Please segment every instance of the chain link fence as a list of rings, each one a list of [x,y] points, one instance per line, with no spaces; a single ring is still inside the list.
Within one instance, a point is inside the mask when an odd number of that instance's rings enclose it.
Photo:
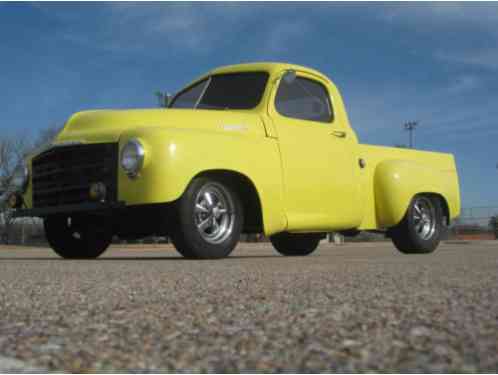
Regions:
[[[460,217],[455,220],[450,227],[449,234],[451,238],[466,240],[493,240],[498,238],[498,207],[488,206],[484,206],[482,207],[477,207],[463,208]]]
[[[472,207],[462,209],[461,216],[454,221],[449,228],[446,239],[455,240],[494,240],[498,238],[498,207],[487,206],[485,207]],[[3,212],[0,215],[0,243],[7,244],[38,245],[42,245],[46,244],[42,220],[35,218],[19,218],[7,226],[5,223]],[[350,238],[345,238],[346,242],[354,241],[365,242],[388,240],[382,234],[363,232],[358,236]],[[241,237],[241,241],[246,242],[264,242],[269,240],[261,234],[248,234]],[[169,243],[168,237],[151,237],[135,241],[128,241],[135,243]],[[328,242],[342,243],[344,239],[331,232],[327,237]],[[118,243],[123,243],[124,241],[115,240]]]

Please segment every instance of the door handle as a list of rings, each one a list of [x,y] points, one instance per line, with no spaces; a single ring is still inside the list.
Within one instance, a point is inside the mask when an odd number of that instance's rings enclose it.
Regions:
[[[339,138],[345,138],[347,134],[345,131],[333,131],[332,134],[333,135]]]

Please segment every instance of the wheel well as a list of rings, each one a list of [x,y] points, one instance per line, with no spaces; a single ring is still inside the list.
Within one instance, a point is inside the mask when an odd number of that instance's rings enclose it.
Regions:
[[[422,193],[420,194],[425,195],[433,198],[439,200],[443,214],[443,215],[446,219],[446,224],[449,225],[450,223],[450,216],[448,204],[445,198],[441,194],[435,193]]]
[[[207,171],[203,171],[194,177],[208,177],[219,181],[225,183],[233,189],[239,197],[244,211],[244,225],[243,232],[248,233],[259,233],[263,232],[263,224],[261,202],[257,191],[252,181],[246,176],[238,172],[225,170],[211,170]]]

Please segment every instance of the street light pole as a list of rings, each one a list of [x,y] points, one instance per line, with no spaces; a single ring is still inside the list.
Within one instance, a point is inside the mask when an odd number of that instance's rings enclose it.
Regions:
[[[404,129],[408,131],[409,133],[409,147],[412,148],[413,148],[413,133],[415,129],[418,125],[418,122],[416,121],[412,121],[404,124]]]

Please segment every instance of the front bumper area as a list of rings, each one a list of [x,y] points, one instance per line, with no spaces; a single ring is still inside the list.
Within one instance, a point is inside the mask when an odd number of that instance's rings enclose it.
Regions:
[[[16,209],[13,214],[14,217],[45,217],[50,215],[61,214],[65,214],[83,212],[93,212],[108,211],[114,209],[122,208],[126,207],[125,202],[104,203],[96,202],[87,202],[89,203],[84,203],[64,205],[49,207],[34,208],[24,209]]]

